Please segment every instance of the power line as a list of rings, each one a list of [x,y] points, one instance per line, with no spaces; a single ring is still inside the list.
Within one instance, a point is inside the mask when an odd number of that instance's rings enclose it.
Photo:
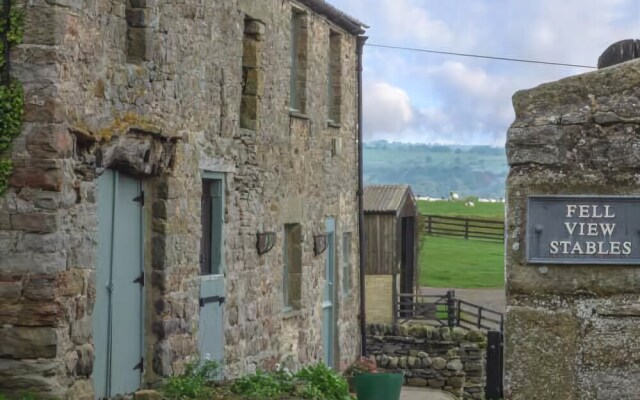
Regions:
[[[391,49],[411,51],[428,53],[450,55],[464,57],[487,59],[516,62],[538,64],[581,68],[592,69],[596,69],[598,67],[586,65],[574,64],[555,62],[535,60],[504,57],[491,56],[474,54],[453,52],[441,51],[427,49],[407,47],[376,44],[370,43],[366,43],[367,46]]]

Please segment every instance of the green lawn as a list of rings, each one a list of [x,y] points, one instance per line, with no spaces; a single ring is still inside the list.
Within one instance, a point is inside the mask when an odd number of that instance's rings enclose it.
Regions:
[[[419,260],[420,264],[420,285],[435,287],[468,288],[481,288],[504,287],[504,246],[502,242],[433,236],[423,234]],[[460,216],[467,216],[472,218],[503,219],[504,211],[504,203],[475,203],[476,207],[465,207],[463,202],[429,202],[419,201],[420,212],[437,215]]]
[[[430,236],[424,235],[420,255],[420,282],[421,286],[463,288],[492,287],[503,287],[504,281],[503,269],[504,259],[503,244],[499,242]]]

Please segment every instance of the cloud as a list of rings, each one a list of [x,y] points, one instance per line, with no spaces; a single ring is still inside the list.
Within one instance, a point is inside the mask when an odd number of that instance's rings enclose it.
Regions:
[[[640,0],[532,0],[330,0],[334,5],[372,25],[367,33],[370,43],[559,62],[595,65],[598,57],[610,43],[627,38],[640,38],[637,27],[640,22]],[[366,138],[426,142],[489,144],[503,144],[507,128],[514,118],[510,99],[515,91],[588,71],[584,69],[465,58],[378,48],[365,47],[364,125]]]
[[[363,105],[364,123],[363,128],[365,135],[365,139],[371,139],[381,136],[396,135],[400,133],[409,126],[414,117],[410,99],[406,92],[399,88],[384,82],[373,82],[365,85],[362,90],[367,93],[363,98]]]

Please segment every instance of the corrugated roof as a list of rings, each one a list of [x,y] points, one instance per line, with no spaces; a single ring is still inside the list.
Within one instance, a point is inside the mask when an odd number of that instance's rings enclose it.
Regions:
[[[363,207],[365,212],[397,212],[402,205],[404,197],[410,189],[409,185],[368,185],[364,187]]]

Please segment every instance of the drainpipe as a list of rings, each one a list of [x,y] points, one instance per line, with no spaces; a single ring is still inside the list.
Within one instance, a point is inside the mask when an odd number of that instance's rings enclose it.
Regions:
[[[358,140],[358,187],[357,191],[358,201],[358,220],[359,244],[360,307],[361,355],[367,356],[366,341],[366,325],[365,302],[365,247],[364,226],[363,193],[363,131],[362,124],[363,120],[362,103],[362,64],[363,47],[367,39],[367,36],[357,36],[357,65],[358,97],[358,125],[357,130]]]

